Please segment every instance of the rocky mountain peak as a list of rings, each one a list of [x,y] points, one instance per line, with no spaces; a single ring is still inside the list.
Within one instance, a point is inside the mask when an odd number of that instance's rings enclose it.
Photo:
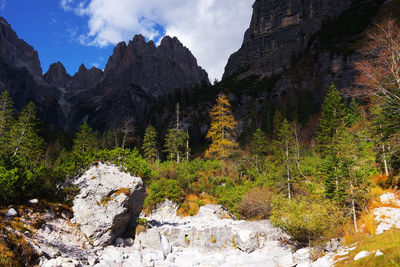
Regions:
[[[64,66],[61,62],[57,62],[50,65],[48,70],[44,76],[43,75],[44,80],[50,84],[60,87],[64,87],[70,76],[66,71],[65,67]]]
[[[312,35],[320,29],[323,22],[339,15],[352,6],[353,0],[327,0],[323,1],[315,0],[283,0],[279,1],[271,0],[256,0],[253,6],[253,13],[249,29],[245,33],[244,40],[241,48],[231,56],[225,69],[224,78],[239,72],[246,70],[245,76],[253,74],[267,76],[278,73],[291,66],[292,63],[306,48]]]
[[[32,46],[28,45],[24,40],[19,39],[17,35],[5,18],[0,17],[0,57],[8,64],[14,65],[17,67],[24,67],[30,72],[36,76],[42,76],[42,71],[37,51],[34,50]]]
[[[68,84],[68,90],[76,90],[89,89],[94,87],[98,85],[101,81],[103,77],[103,71],[95,67],[89,68],[88,70],[84,64],[81,64],[77,73],[73,76]]]

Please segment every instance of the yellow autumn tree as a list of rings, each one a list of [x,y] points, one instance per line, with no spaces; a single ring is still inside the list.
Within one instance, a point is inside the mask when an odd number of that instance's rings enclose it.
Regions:
[[[209,158],[224,159],[228,157],[237,146],[236,139],[237,134],[236,129],[238,123],[237,123],[231,110],[231,106],[228,99],[227,99],[226,95],[223,94],[218,97],[217,102],[213,107],[210,112],[211,120],[211,124],[210,128],[207,133],[206,138],[211,140],[212,142],[208,150],[206,151],[205,156]]]

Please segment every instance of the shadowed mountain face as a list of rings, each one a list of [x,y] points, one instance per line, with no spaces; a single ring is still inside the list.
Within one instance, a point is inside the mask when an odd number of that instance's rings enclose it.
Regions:
[[[82,64],[76,74],[72,76],[67,73],[63,64],[59,62],[52,64],[43,76],[38,56],[35,50],[18,37],[4,18],[0,18],[0,91],[9,90],[18,110],[22,108],[30,101],[34,101],[39,107],[40,117],[49,123],[61,126],[65,129],[72,130],[79,126],[82,122],[87,122],[97,128],[103,129],[113,126],[118,126],[120,122],[127,118],[144,122],[151,113],[152,108],[156,102],[157,98],[170,95],[179,90],[188,90],[203,83],[209,84],[208,75],[202,68],[197,65],[197,61],[190,51],[180,43],[178,39],[166,36],[157,48],[152,41],[146,42],[143,36],[137,34],[129,43],[121,42],[115,48],[113,54],[109,59],[104,72],[96,68],[88,69]]]
[[[37,52],[29,45],[18,37],[4,18],[0,18],[0,92],[7,90],[9,91],[15,104],[16,110],[22,110],[31,100],[37,104],[41,118],[47,122],[53,124],[64,124],[64,117],[58,104],[58,102],[61,96],[61,92],[54,86],[47,83],[42,80],[42,71]]]
[[[232,75],[238,72],[244,72],[243,76],[255,75],[268,76],[278,73],[292,66],[293,61],[297,59],[304,50],[306,49],[312,35],[320,29],[323,22],[336,17],[351,6],[353,0],[282,0],[278,1],[274,0],[256,0],[253,6],[253,14],[249,29],[245,33],[244,40],[241,48],[230,57],[225,69],[224,78]]]

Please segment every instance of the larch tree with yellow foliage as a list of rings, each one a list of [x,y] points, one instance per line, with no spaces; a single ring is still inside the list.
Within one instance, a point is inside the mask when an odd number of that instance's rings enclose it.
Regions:
[[[206,151],[205,156],[208,158],[222,159],[226,159],[234,150],[237,146],[236,139],[237,134],[236,129],[238,124],[231,110],[231,106],[225,94],[223,94],[218,97],[217,102],[213,107],[210,112],[211,120],[211,124],[210,128],[207,133],[206,138],[211,140],[212,142],[208,150]]]

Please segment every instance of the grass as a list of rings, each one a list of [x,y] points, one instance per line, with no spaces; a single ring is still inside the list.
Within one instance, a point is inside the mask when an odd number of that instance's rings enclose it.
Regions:
[[[337,263],[336,266],[340,267],[349,266],[400,266],[400,229],[387,231],[380,235],[363,234],[358,237],[357,244],[357,248],[348,254],[348,258]],[[374,252],[369,256],[356,261],[353,260],[356,255],[361,251],[365,251]],[[385,255],[376,257],[375,258],[375,253],[378,249]]]
[[[208,194],[203,194],[199,196],[193,194],[189,194],[185,199],[183,203],[180,207],[177,212],[177,215],[184,217],[189,216],[193,216],[197,214],[201,206],[203,206],[207,204],[217,204],[217,199]]]
[[[9,230],[9,227],[14,227],[19,228],[18,230],[24,231],[25,229],[29,230],[21,222],[12,220],[10,221],[3,221],[0,216],[0,266],[33,266],[36,262],[38,258],[37,254],[27,242],[22,234],[17,233]]]

